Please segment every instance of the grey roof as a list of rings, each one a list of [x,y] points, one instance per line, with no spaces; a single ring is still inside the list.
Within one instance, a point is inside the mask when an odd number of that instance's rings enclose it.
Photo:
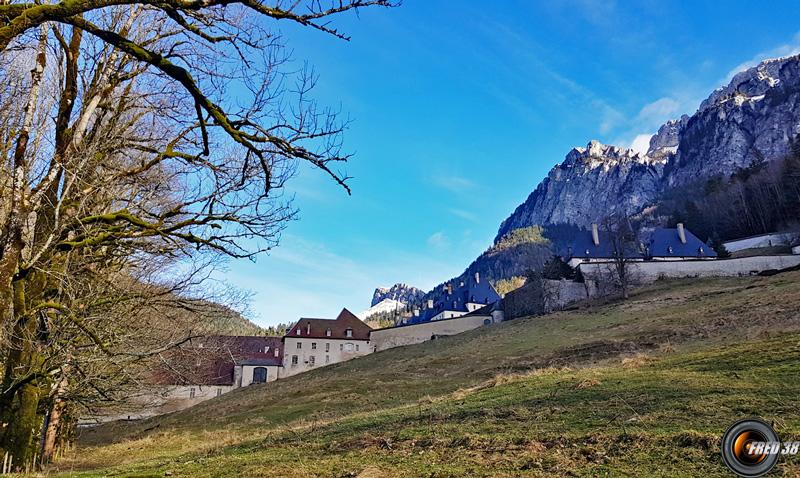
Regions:
[[[625,257],[639,259],[674,257],[694,257],[698,258],[709,257],[717,257],[716,252],[684,227],[686,244],[681,243],[677,228],[656,228],[644,237],[638,247],[632,243],[627,246]],[[606,231],[599,231],[599,246],[593,243],[591,231],[581,231],[576,237],[564,255],[567,259],[576,258],[609,259],[616,257],[611,234]]]
[[[677,228],[657,228],[650,234],[648,244],[648,257],[717,257],[717,253],[713,249],[703,242],[692,233],[688,229],[684,228],[686,243],[681,243]]]
[[[437,286],[426,298],[433,301],[433,308],[428,308],[426,303],[418,316],[411,317],[407,323],[412,324],[430,321],[435,316],[444,311],[469,312],[466,304],[491,304],[501,299],[499,295],[487,279],[476,280],[474,276],[462,281],[454,281]]]
[[[608,259],[616,257],[615,250],[613,246],[613,236],[607,231],[598,231],[599,244],[595,245],[593,241],[591,231],[581,231],[576,237],[572,244],[568,249],[566,255],[567,259],[574,258],[587,258]],[[628,245],[625,256],[629,258],[644,258],[644,254],[632,245]]]

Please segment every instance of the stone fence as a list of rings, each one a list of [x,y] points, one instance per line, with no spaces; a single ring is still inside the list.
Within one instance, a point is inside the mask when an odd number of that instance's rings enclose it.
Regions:
[[[774,246],[785,246],[792,245],[800,236],[800,232],[785,232],[781,233],[776,233],[760,235],[724,242],[723,244],[729,252],[734,252],[747,249],[771,247]]]
[[[376,352],[392,348],[421,343],[442,336],[454,335],[471,330],[503,320],[502,313],[492,312],[492,314],[480,315],[467,315],[450,319],[445,319],[409,325],[373,330],[370,334],[370,342]]]
[[[800,265],[800,255],[776,255],[774,256],[758,256],[730,259],[709,260],[657,261],[633,262],[628,264],[630,276],[639,284],[647,284],[663,278],[712,277],[733,277],[755,275],[766,270],[780,270]],[[611,263],[584,263],[579,265],[581,272],[586,280],[601,282],[608,280]]]
[[[595,295],[595,290],[591,283],[580,283],[564,280],[544,280],[530,282],[517,289],[506,294],[503,300],[503,308],[506,320],[533,315],[539,315],[561,309],[570,304],[586,299]]]

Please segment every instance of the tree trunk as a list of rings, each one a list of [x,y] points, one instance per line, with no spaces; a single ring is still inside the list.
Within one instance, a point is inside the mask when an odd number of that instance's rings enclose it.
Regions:
[[[44,464],[52,461],[55,455],[56,444],[59,433],[61,429],[61,418],[66,406],[63,396],[66,390],[67,384],[66,374],[62,371],[62,377],[59,383],[53,400],[53,404],[49,415],[49,419],[47,423],[41,457]]]
[[[7,323],[13,316],[12,283],[14,276],[18,272],[19,263],[24,245],[23,232],[27,219],[27,210],[25,198],[28,188],[27,179],[29,166],[26,159],[28,143],[41,87],[42,79],[46,63],[46,54],[48,26],[42,25],[35,66],[31,73],[30,93],[24,110],[22,126],[16,141],[13,162],[13,172],[11,188],[11,201],[5,237],[0,244],[0,326]]]
[[[9,453],[12,457],[12,468],[23,469],[32,464],[34,454],[37,449],[33,441],[41,426],[41,417],[37,414],[41,395],[41,384],[37,374],[41,370],[42,358],[37,346],[38,324],[36,318],[26,313],[25,304],[24,284],[18,281],[14,283],[14,313],[20,313],[12,334],[0,398],[0,424],[2,428],[0,439],[0,454]]]

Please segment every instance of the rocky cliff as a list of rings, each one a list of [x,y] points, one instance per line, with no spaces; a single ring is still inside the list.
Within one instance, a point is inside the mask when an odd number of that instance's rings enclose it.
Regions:
[[[678,134],[679,142],[676,153],[671,157],[667,168],[664,187],[671,187],[718,175],[729,175],[738,169],[762,160],[770,161],[783,157],[788,151],[789,139],[800,133],[800,56],[766,61],[759,65],[736,75],[726,87],[718,89],[703,102],[697,112],[682,125]]]
[[[715,91],[701,105],[696,113],[664,124],[651,139],[648,154],[642,155],[628,149],[604,145],[592,140],[585,148],[576,148],[569,152],[562,163],[554,167],[524,202],[500,226],[496,241],[515,229],[535,225],[568,223],[586,227],[615,212],[636,213],[658,200],[659,196],[671,187],[688,184],[720,175],[726,176],[757,161],[768,161],[783,157],[787,152],[789,139],[800,133],[800,56],[766,61],[735,76],[728,85]]]
[[[642,155],[631,150],[602,144],[594,140],[584,148],[575,148],[568,153],[564,162],[554,167],[523,204],[518,207],[511,216],[501,224],[496,242],[515,229],[535,225],[569,223],[584,226],[597,221],[610,213],[618,211],[632,212],[639,210],[656,196],[660,190],[663,173],[668,158],[661,156],[653,157]]]
[[[388,288],[380,287],[375,289],[371,303],[371,307],[380,303],[386,299],[390,299],[405,304],[419,304],[425,294],[425,292],[417,288],[406,285],[407,284],[398,283]]]
[[[493,245],[470,265],[461,277],[468,277],[477,272],[495,283],[519,277],[529,270],[539,268],[563,242],[574,236],[576,226],[585,228],[615,213],[637,214],[658,204],[665,194],[685,186],[702,188],[707,179],[718,176],[725,177],[756,162],[776,160],[786,155],[790,138],[800,134],[800,55],[767,61],[734,76],[728,85],[713,92],[694,114],[666,122],[651,139],[646,154],[593,141],[586,146],[572,149],[561,164],[556,165],[520,206],[501,224]],[[374,296],[373,304],[389,296],[379,289]]]

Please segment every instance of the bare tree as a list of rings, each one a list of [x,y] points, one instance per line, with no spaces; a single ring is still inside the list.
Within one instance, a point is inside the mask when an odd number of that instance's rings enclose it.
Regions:
[[[15,95],[0,97],[0,186],[0,359],[5,367],[0,394],[0,453],[11,453],[15,468],[30,467],[35,451],[34,439],[47,417],[44,458],[52,457],[55,444],[68,435],[76,414],[113,402],[125,387],[139,383],[153,364],[204,331],[195,326],[199,299],[208,294],[208,272],[223,258],[252,258],[276,245],[281,231],[295,213],[281,190],[301,162],[325,172],[348,192],[347,176],[334,167],[350,157],[341,150],[341,135],[347,124],[332,110],[318,107],[309,95],[316,79],[311,71],[291,66],[280,37],[267,27],[264,20],[283,19],[343,38],[325,19],[331,15],[369,5],[390,5],[387,1],[313,2],[307,7],[235,2],[64,2],[55,4],[0,3],[0,86]]]
[[[622,214],[609,216],[603,223],[603,228],[606,234],[606,240],[610,242],[611,254],[611,259],[608,264],[607,271],[607,278],[619,292],[623,299],[628,299],[631,288],[635,285],[638,279],[636,269],[631,264],[641,260],[641,253],[639,244],[637,240],[638,236],[636,229],[629,218]]]

